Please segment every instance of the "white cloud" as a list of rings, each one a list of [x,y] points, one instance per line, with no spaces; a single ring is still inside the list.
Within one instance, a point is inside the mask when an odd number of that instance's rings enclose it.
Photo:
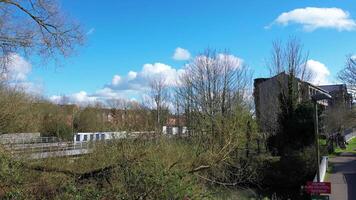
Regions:
[[[330,76],[330,72],[326,66],[322,63],[311,59],[307,61],[306,65],[307,69],[308,69],[313,73],[313,77],[311,82],[316,85],[318,85],[327,84],[331,82],[328,79],[329,74]]]
[[[62,98],[63,97],[58,95],[54,95],[50,97],[49,96],[49,100],[53,102],[54,103],[59,104],[61,102]]]
[[[146,80],[149,80],[158,77],[163,77],[168,85],[172,86],[176,85],[176,83],[180,73],[182,73],[182,69],[177,70],[168,65],[161,63],[156,63],[152,64],[147,64],[143,65],[143,68],[139,75],[142,78]]]
[[[2,79],[6,80],[9,85],[14,88],[16,88],[22,90],[27,93],[34,95],[40,95],[43,91],[43,87],[42,83],[38,82],[33,82],[28,80],[28,76],[29,76],[32,70],[32,64],[23,57],[18,54],[14,53],[10,53],[6,58],[6,61],[4,58],[0,60],[0,62],[6,62],[6,66],[7,70],[2,74],[0,74],[0,79]],[[5,63],[0,63],[3,64]]]
[[[32,66],[26,59],[19,55],[14,53],[12,53],[6,58],[9,60],[5,61],[3,60],[0,62],[9,62],[5,65],[7,65],[7,71],[4,75],[6,79],[13,81],[25,81],[27,78],[32,69]]]
[[[220,54],[222,53],[218,54],[218,58],[220,62],[229,62],[229,66],[230,65],[234,68],[240,68],[243,64],[243,59],[240,58],[230,54]]]
[[[129,99],[142,99],[144,102],[149,90],[149,84],[151,79],[158,77],[163,77],[165,81],[169,87],[173,87],[179,85],[178,81],[180,76],[185,72],[184,68],[178,69],[166,64],[158,62],[155,63],[145,63],[142,67],[138,72],[134,71],[130,71],[125,75],[121,76],[116,74],[112,78],[110,83],[106,84],[100,89],[94,92],[89,94],[84,91],[69,95],[68,98],[70,103],[74,103],[82,105],[86,105],[92,103],[96,101],[104,101],[110,99],[118,98]],[[243,62],[243,60],[233,55],[222,54],[218,54],[218,59],[222,61],[228,61],[232,63],[234,67],[240,67]],[[53,96],[49,99],[56,103],[60,102],[60,96]],[[197,57],[194,59],[198,59],[202,57]]]
[[[112,80],[112,84],[114,85],[118,85],[120,83],[121,79],[122,78],[118,75],[114,75],[114,76]]]
[[[80,92],[69,95],[61,95],[63,96],[55,95],[49,97],[49,100],[53,102],[53,103],[62,104],[68,104],[87,105],[92,104],[96,102],[97,102],[98,98],[96,96],[90,95],[86,92],[84,91],[80,91]]]
[[[95,101],[95,97],[92,97],[88,96],[88,95],[85,91],[81,91],[72,95],[73,100],[77,102],[86,102]]]
[[[137,76],[137,72],[131,71],[129,71],[128,76],[128,80],[132,80],[136,78]]]
[[[271,27],[271,25],[276,24],[280,24],[285,26],[294,23],[302,25],[303,29],[306,31],[313,31],[319,28],[325,28],[336,29],[339,31],[351,31],[356,29],[356,21],[351,18],[349,13],[339,8],[327,8],[309,7],[301,8],[295,9],[291,11],[283,13],[277,17],[272,24],[266,27],[267,28]]]
[[[186,49],[180,48],[182,47],[177,47],[175,50],[173,57],[173,59],[178,60],[186,60],[190,59],[191,55],[189,51]]]

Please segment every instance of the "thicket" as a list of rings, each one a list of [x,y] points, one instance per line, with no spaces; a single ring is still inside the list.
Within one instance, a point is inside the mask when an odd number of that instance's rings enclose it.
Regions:
[[[5,152],[1,151],[0,188],[0,199],[7,199],[182,199],[186,198],[193,199],[215,199],[213,188],[217,186],[233,188],[237,188],[247,184],[257,183],[260,167],[251,159],[246,158],[244,154],[231,154],[231,158],[221,161],[221,152],[203,151],[196,146],[192,140],[180,139],[155,138],[150,140],[144,139],[114,141],[106,144],[98,145],[92,154],[77,158],[62,158],[33,161],[12,159]]]

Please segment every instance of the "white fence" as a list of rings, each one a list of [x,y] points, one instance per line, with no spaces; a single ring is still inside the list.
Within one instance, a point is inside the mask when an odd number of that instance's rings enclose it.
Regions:
[[[322,156],[322,159],[320,164],[319,167],[320,182],[323,182],[325,178],[326,173],[328,166],[328,156]],[[317,182],[317,173],[314,178],[313,182]]]

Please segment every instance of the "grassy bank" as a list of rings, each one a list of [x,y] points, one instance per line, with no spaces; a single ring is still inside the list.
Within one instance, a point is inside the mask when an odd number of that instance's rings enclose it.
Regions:
[[[338,147],[338,148],[335,149],[335,154],[338,155],[341,153],[345,152],[354,153],[356,154],[356,138],[351,139],[348,143],[348,145],[346,145],[346,149],[342,149]]]
[[[214,151],[210,149],[203,150],[194,142],[182,140],[158,139],[149,141],[141,140],[129,140],[117,141],[111,144],[98,145],[92,154],[74,158],[56,158],[32,161],[26,160],[16,160],[12,158],[4,151],[0,152],[1,157],[0,162],[0,199],[183,199],[187,197],[191,199],[237,199],[247,199],[253,197],[253,193],[240,189],[239,184],[251,183],[257,180],[258,166],[253,164],[256,160],[248,161],[243,158],[243,154],[229,150]],[[236,174],[232,179],[231,173]]]

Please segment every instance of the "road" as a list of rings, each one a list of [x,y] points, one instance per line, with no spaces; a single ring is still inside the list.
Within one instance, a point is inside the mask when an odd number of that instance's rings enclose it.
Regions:
[[[356,200],[356,154],[350,153],[341,153],[339,156],[329,159],[329,162],[333,163],[333,171],[330,177],[331,185],[331,200]]]

